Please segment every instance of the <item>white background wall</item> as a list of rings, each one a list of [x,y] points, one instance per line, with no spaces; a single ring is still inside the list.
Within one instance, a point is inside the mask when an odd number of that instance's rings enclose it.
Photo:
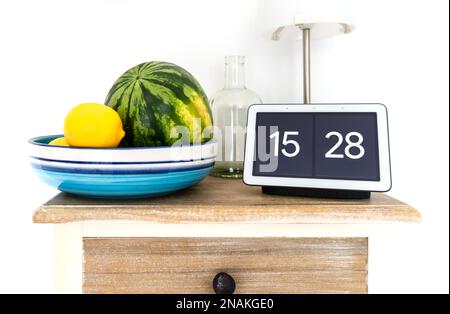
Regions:
[[[0,130],[0,157],[2,168],[0,174],[0,292],[52,292],[52,227],[44,225],[31,225],[32,211],[57,192],[43,184],[31,173],[26,156],[26,140],[34,136],[62,132],[64,116],[70,108],[80,102],[102,102],[115,79],[128,68],[143,61],[162,60],[174,62],[190,70],[199,80],[209,95],[220,89],[223,82],[223,56],[238,53],[248,56],[247,83],[267,102],[295,102],[301,100],[300,47],[298,42],[274,42],[262,37],[257,16],[258,0],[161,0],[149,1],[131,0],[87,1],[18,0],[0,2],[0,89],[1,93]],[[389,108],[394,187],[390,194],[420,209],[424,217],[420,225],[390,227],[375,239],[371,239],[370,291],[374,293],[387,292],[448,292],[449,284],[449,145],[449,88],[448,1],[374,0],[357,0],[353,6],[357,27],[353,34],[313,42],[313,100],[317,102],[383,102]]]

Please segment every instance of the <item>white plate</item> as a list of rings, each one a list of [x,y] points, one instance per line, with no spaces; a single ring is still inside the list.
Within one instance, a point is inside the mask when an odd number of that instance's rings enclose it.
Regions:
[[[34,158],[50,162],[54,162],[111,163],[116,164],[127,163],[163,163],[193,161],[215,158],[216,156],[218,147],[216,141],[210,141],[206,143],[183,146],[149,147],[125,148],[84,148],[57,146],[51,146],[47,143],[62,135],[52,135],[33,138],[29,141],[30,145],[30,150],[29,155]]]

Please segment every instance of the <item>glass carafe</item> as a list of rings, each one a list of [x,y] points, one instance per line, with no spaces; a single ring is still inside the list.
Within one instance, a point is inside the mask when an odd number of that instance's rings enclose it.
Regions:
[[[245,57],[241,56],[227,56],[225,59],[225,83],[224,88],[215,95],[211,100],[212,109],[215,128],[214,137],[218,141],[219,147],[218,153],[214,169],[209,173],[212,175],[227,178],[242,178],[245,143],[245,139],[248,107],[253,104],[258,104],[262,102],[260,96],[245,87]]]

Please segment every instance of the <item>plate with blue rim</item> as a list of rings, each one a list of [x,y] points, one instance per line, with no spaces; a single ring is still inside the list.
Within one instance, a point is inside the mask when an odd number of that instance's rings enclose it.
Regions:
[[[29,154],[32,167],[42,181],[64,192],[87,197],[100,198],[135,198],[156,197],[170,194],[191,187],[199,182],[208,175],[214,164],[216,156],[217,146],[215,141],[199,144],[157,147],[105,148],[83,148],[47,145],[54,139],[63,135],[51,135],[33,138],[29,140]]]

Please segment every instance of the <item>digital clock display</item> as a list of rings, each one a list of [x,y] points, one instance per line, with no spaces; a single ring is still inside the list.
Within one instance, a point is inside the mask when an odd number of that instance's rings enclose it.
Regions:
[[[380,181],[380,172],[377,121],[377,114],[372,112],[270,112],[260,112],[256,114],[255,147],[255,156],[253,164],[253,176],[322,179]]]

